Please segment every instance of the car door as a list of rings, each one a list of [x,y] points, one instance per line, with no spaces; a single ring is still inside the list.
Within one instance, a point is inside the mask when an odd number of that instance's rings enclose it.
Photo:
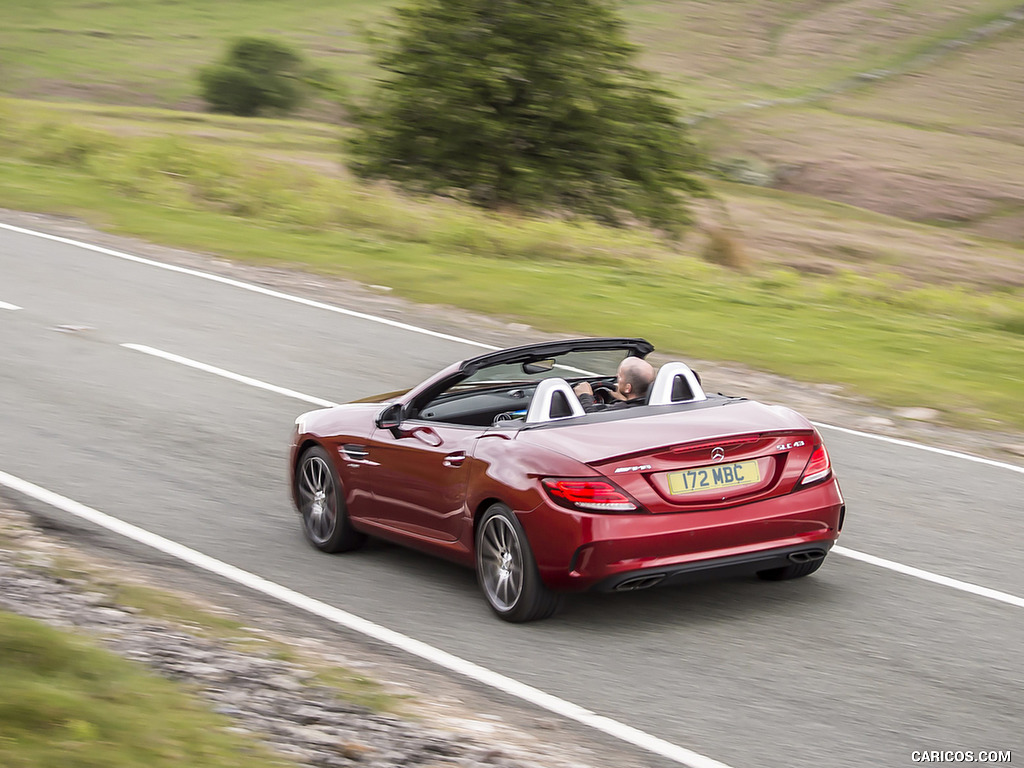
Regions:
[[[374,469],[371,485],[373,511],[371,517],[381,524],[419,536],[450,542],[459,540],[464,523],[464,506],[472,454],[483,428],[422,421],[408,421],[394,429],[376,429],[371,436],[367,453],[377,465]]]

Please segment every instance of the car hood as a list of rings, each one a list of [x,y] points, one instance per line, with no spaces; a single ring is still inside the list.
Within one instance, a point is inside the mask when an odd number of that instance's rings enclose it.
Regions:
[[[671,411],[604,421],[574,423],[570,420],[539,429],[523,429],[515,439],[558,452],[590,465],[600,464],[612,459],[649,453],[653,450],[741,435],[809,430],[813,428],[809,421],[791,409],[779,406],[770,406],[752,401],[734,401],[719,406]]]

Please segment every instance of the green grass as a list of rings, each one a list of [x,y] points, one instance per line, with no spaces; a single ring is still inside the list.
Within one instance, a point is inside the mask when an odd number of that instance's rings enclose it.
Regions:
[[[376,680],[344,667],[334,666],[324,666],[316,670],[314,681],[333,689],[342,700],[360,705],[375,711],[403,715],[407,714],[404,704],[413,697],[408,695],[396,694],[387,690]]]
[[[113,604],[134,609],[145,615],[158,620],[187,626],[202,633],[215,637],[228,637],[235,636],[243,630],[243,625],[238,621],[196,606],[180,596],[140,584],[104,580],[93,583],[98,588],[109,596]]]
[[[156,677],[82,639],[19,616],[0,612],[0,749],[0,764],[8,768],[136,768],[168,768],[186,765],[195,768],[233,768],[243,764],[251,768],[266,768],[286,764],[273,758],[263,746],[226,731],[231,722],[213,712],[173,683]]]
[[[240,0],[157,2],[150,0],[120,0],[114,3],[89,0],[37,0],[28,4],[11,0],[0,0],[4,23],[0,30],[0,67],[4,72],[7,93],[46,93],[59,97],[115,103],[143,103],[155,106],[180,106],[196,102],[195,70],[218,58],[231,38],[246,35],[268,35],[283,38],[307,54],[318,65],[326,65],[357,80],[368,72],[369,61],[359,35],[359,24],[377,17],[390,3],[362,3],[351,0],[311,0],[275,2]]]
[[[88,562],[74,554],[64,554],[51,560],[48,565],[29,566],[66,580],[80,584],[81,588],[108,596],[110,605],[127,608],[155,620],[182,627],[191,634],[212,639],[245,653],[257,654],[304,667],[313,673],[312,681],[332,689],[340,700],[363,706],[373,711],[405,716],[409,696],[392,693],[379,682],[354,670],[327,662],[288,643],[248,627],[237,620],[200,603],[187,595],[170,592],[127,579],[122,575]],[[0,543],[8,541],[16,548],[15,540],[6,535],[0,526]]]
[[[0,206],[75,214],[101,227],[163,243],[266,264],[289,265],[392,287],[399,294],[418,301],[455,305],[523,321],[541,329],[597,335],[643,335],[661,349],[684,356],[736,361],[804,380],[840,382],[853,392],[896,406],[928,406],[938,409],[950,424],[1024,428],[1023,337],[1016,331],[1024,306],[1020,290],[984,294],[948,287],[908,287],[890,276],[846,273],[825,280],[777,268],[740,274],[703,262],[680,245],[670,245],[648,232],[604,229],[595,225],[487,214],[450,200],[416,200],[307,164],[272,159],[242,142],[226,147],[196,134],[166,138],[133,138],[22,113],[9,107],[0,120]],[[217,120],[217,127],[240,131],[232,121]]]

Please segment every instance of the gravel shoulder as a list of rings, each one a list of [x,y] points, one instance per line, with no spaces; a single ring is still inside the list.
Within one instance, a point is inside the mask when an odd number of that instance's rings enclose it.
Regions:
[[[231,718],[234,730],[263,741],[287,763],[318,768],[421,766],[428,768],[638,768],[656,765],[605,738],[470,683],[464,683],[398,652],[226,584],[214,578],[102,534],[87,534],[43,513],[26,511],[0,501],[0,609],[30,617],[54,627],[87,635],[109,649],[191,689],[214,710]],[[111,597],[110,584],[141,587],[182,605],[199,620],[170,620]],[[337,669],[374,681],[384,712],[354,701],[319,674]],[[223,629],[224,622],[237,623],[238,629]]]

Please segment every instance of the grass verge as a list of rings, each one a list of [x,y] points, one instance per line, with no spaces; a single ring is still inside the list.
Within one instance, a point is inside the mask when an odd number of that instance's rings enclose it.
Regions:
[[[0,675],[4,693],[0,700],[0,763],[8,768],[50,768],[57,765],[75,768],[134,768],[141,765],[156,768],[186,765],[201,768],[233,768],[241,764],[255,768],[282,766],[262,746],[227,731],[228,719],[215,714],[174,684],[144,672],[141,668],[95,646],[85,640],[16,615],[0,611]]]
[[[927,406],[939,410],[950,424],[1024,429],[1024,381],[1022,377],[1024,297],[1019,291],[980,293],[961,288],[909,286],[893,275],[842,274],[825,279],[776,268],[742,274],[696,259],[684,245],[671,245],[646,232],[604,229],[596,225],[485,214],[450,200],[413,200],[380,186],[367,186],[313,163],[271,158],[266,149],[194,136],[132,137],[109,129],[73,127],[59,120],[61,108],[0,102],[0,206],[77,215],[102,228],[167,244],[260,263],[287,265],[389,286],[412,300],[448,304],[525,321],[541,329],[595,335],[643,335],[663,351],[710,359],[735,361],[799,379],[843,383],[856,393],[896,406]],[[217,127],[253,130],[251,125],[218,118]]]
[[[407,716],[407,695],[393,693],[378,681],[349,668],[328,661],[271,635],[247,626],[230,615],[198,603],[194,598],[141,583],[71,553],[49,558],[47,565],[35,566],[63,579],[79,584],[83,589],[104,594],[112,606],[127,608],[152,619],[185,628],[190,634],[222,642],[244,653],[255,653],[302,666],[312,674],[311,681],[332,689],[340,699],[375,711]],[[4,530],[0,527],[0,542]]]

